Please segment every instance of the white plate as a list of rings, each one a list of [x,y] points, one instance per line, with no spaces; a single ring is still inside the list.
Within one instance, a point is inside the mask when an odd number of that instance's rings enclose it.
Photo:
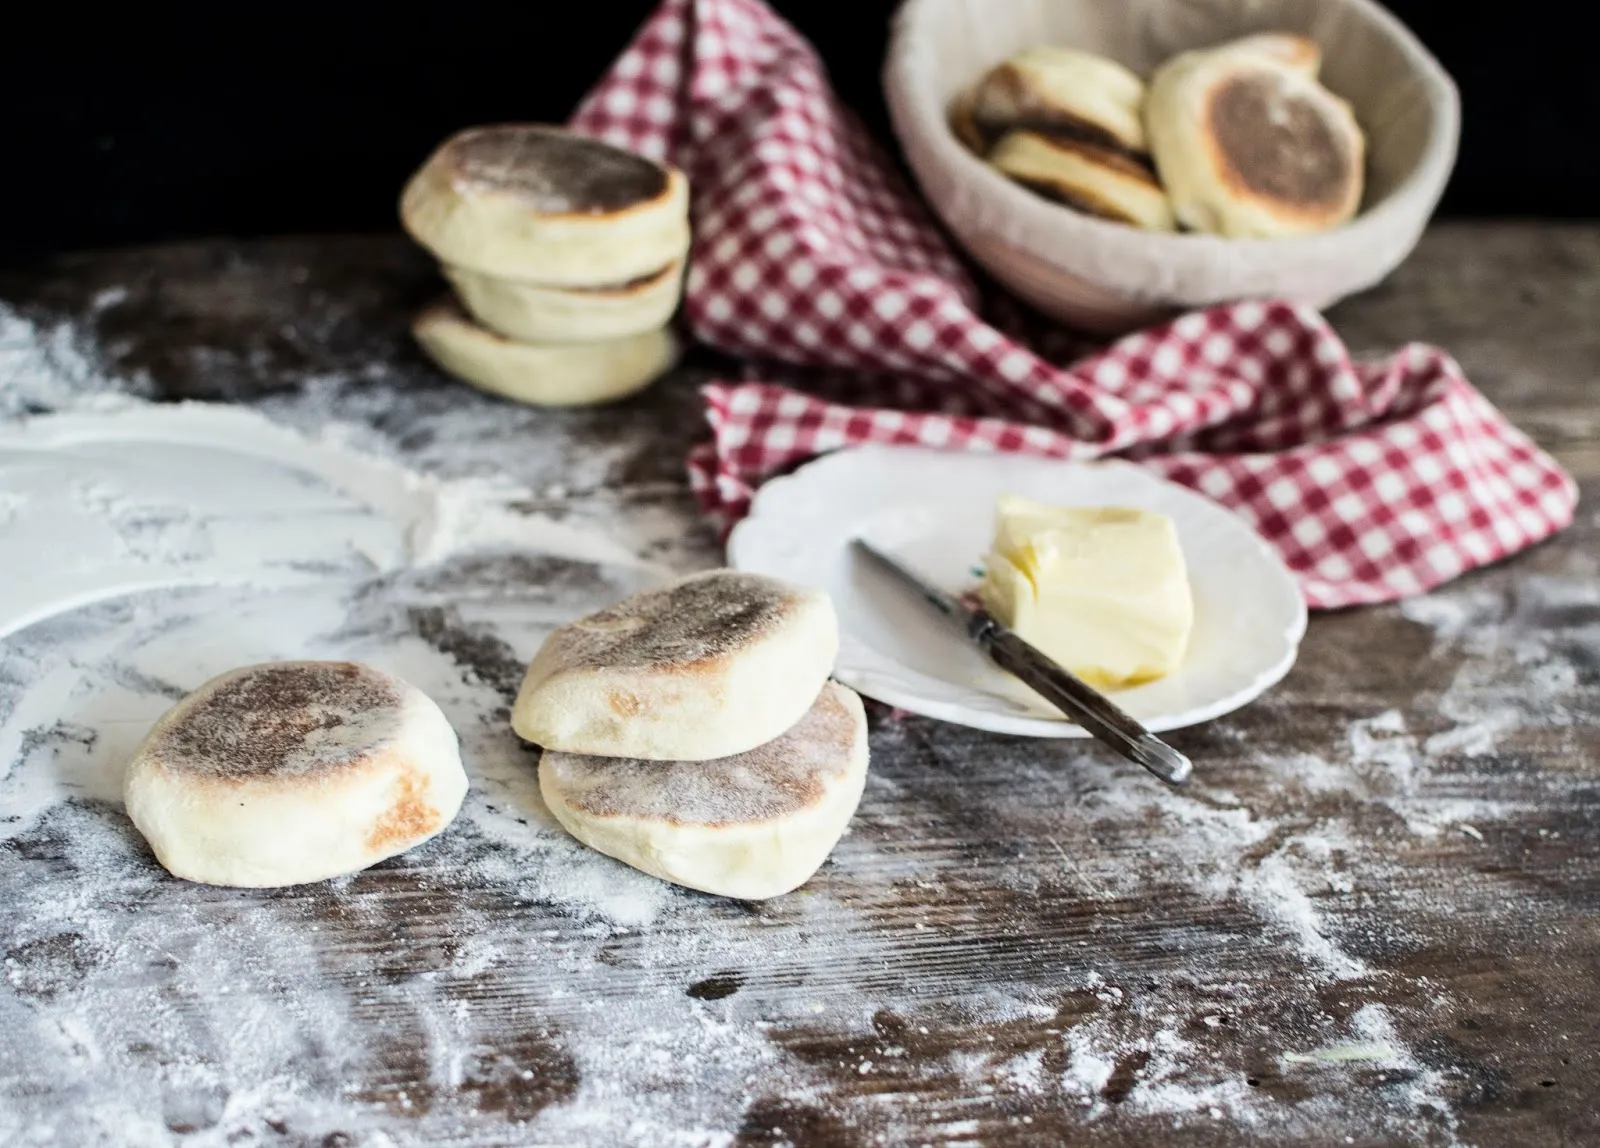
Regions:
[[[1175,521],[1195,597],[1196,621],[1183,667],[1163,679],[1112,693],[1118,705],[1155,732],[1187,726],[1230,712],[1261,694],[1289,672],[1306,625],[1306,609],[1297,585],[1277,555],[1237,516],[1203,497],[1125,462],[1078,463],[1023,457],[870,446],[834,452],[763,486],[727,544],[729,564],[829,591],[839,612],[842,644],[835,677],[868,697],[917,713],[990,731],[1044,737],[1085,737],[1083,729],[1059,717],[1020,683],[997,669],[938,615],[852,554],[847,544],[856,535],[903,559],[928,580],[952,593],[969,589],[992,537],[996,496],[1009,492],[1060,505],[1123,505],[1163,512]]]

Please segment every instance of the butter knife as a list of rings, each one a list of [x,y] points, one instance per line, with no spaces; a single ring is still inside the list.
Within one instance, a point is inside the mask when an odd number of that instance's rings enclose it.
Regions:
[[[1090,734],[1172,786],[1184,783],[1193,765],[1186,756],[1167,745],[1105,697],[981,609],[972,609],[926,583],[903,565],[857,537],[851,547],[958,626],[999,667],[1022,681]]]

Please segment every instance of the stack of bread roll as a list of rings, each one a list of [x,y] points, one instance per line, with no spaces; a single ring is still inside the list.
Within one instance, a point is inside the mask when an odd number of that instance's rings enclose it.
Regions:
[[[1233,237],[1268,238],[1313,233],[1345,222],[1358,211],[1363,187],[1364,138],[1349,105],[1318,82],[1322,54],[1314,41],[1290,33],[1264,33],[1181,54],[1166,62],[1146,82],[1115,61],[1066,47],[1042,46],[1027,49],[996,66],[955,100],[950,110],[951,129],[965,145],[1011,179],[1052,200],[1098,218],[1156,231],[1184,229]]]
[[[756,901],[790,891],[809,879],[837,843],[860,801],[867,768],[866,720],[859,696],[828,679],[839,647],[836,615],[828,595],[757,574],[720,570],[680,579],[563,626],[549,636],[531,662],[510,716],[517,735],[542,747],[538,783],[549,810],[574,837],[599,851],[665,880],[714,894]]]
[[[672,365],[679,349],[668,323],[679,302],[690,241],[687,181],[678,169],[558,127],[521,124],[474,128],[458,134],[441,145],[408,182],[401,199],[401,220],[411,236],[438,259],[455,295],[422,311],[412,326],[420,345],[442,368],[469,383],[515,400],[538,405],[576,405],[614,400],[642,389]]]

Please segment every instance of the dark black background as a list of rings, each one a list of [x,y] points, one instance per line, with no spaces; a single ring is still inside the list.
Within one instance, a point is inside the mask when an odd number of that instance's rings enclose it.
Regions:
[[[349,3],[161,4],[99,8],[35,0],[8,34],[0,91],[9,137],[0,164],[0,262],[14,263],[52,252],[198,236],[389,230],[399,186],[435,143],[459,127],[478,122],[562,119],[653,7],[653,0],[526,0],[516,5],[473,2],[374,5]],[[1392,0],[1390,6],[1440,58],[1462,88],[1464,128],[1460,162],[1441,209],[1449,215],[1600,216],[1600,79],[1587,31],[1571,23],[1584,8],[1572,0],[1534,0],[1492,6],[1464,0]],[[775,6],[817,44],[840,93],[882,139],[888,136],[877,79],[893,0],[776,0]]]

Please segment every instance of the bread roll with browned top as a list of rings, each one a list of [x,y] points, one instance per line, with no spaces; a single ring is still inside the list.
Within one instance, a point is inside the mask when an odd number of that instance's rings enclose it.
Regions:
[[[467,129],[443,143],[408,182],[401,199],[401,219],[407,231],[444,264],[504,279],[559,286],[616,286],[659,273],[684,257],[690,241],[687,181],[676,168],[561,128],[531,123]]]
[[[704,761],[665,761],[583,756],[546,749],[539,765],[540,789],[548,808],[567,830],[590,847],[664,880],[718,895],[756,900],[787,893],[810,879],[840,838],[861,799],[868,763],[866,719],[859,696],[829,681],[799,720],[774,739],[740,754]]]
[[[837,619],[827,594],[754,573],[719,570],[684,577],[553,630],[534,657],[514,703],[511,720],[518,735],[547,749],[580,754],[676,761],[700,761],[742,753],[777,737],[805,715],[831,672],[838,649]]]
[[[399,679],[353,662],[298,661],[253,665],[230,671],[203,684],[159,719],[131,761],[124,781],[127,812],[163,866],[178,877],[207,884],[249,887],[291,886],[355,872],[418,845],[442,830],[457,814],[467,789],[455,733],[439,707],[420,690]]]
[[[991,144],[1008,130],[1020,128],[1047,135],[1064,136],[1139,155],[1147,150],[1145,129],[1141,113],[1146,87],[1137,75],[1111,59],[1067,47],[1040,45],[1022,50],[988,72],[967,95],[958,100],[954,111]]]
[[[1358,211],[1363,189],[1364,138],[1348,104],[1317,82],[1315,46],[1297,38],[1273,35],[1252,37],[1216,48],[1183,53],[1161,67],[1152,78],[1144,116],[1152,153],[1178,222],[1191,229],[1232,237],[1267,238],[1301,235],[1328,229],[1348,220]]]
[[[1155,231],[1172,231],[1176,225],[1168,198],[1149,165],[1125,153],[1083,141],[1014,128],[1001,137],[989,153],[989,162],[998,170],[1042,196],[1091,216]]]

